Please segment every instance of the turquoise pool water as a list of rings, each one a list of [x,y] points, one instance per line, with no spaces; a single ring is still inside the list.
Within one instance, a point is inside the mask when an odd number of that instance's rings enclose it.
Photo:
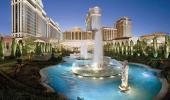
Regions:
[[[46,82],[46,83],[56,91],[65,95],[71,100],[77,100],[77,97],[83,98],[85,100],[152,100],[158,94],[160,90],[162,85],[159,79],[156,75],[157,73],[154,71],[145,67],[142,65],[133,64],[129,64],[129,83],[130,89],[128,92],[124,93],[120,92],[119,88],[118,88],[121,83],[120,77],[102,79],[84,78],[80,78],[72,74],[71,70],[72,64],[70,63],[65,62],[58,65],[43,69],[40,71],[47,77]]]

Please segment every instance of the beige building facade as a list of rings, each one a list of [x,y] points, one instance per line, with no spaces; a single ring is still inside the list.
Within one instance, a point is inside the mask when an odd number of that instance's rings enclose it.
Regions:
[[[116,21],[115,28],[117,29],[117,33],[115,37],[116,38],[118,39],[121,38],[127,37],[128,38],[132,37],[132,24],[131,19],[127,17],[122,17],[124,18],[120,18],[120,19]]]
[[[103,41],[113,41],[115,38],[117,33],[117,29],[116,29],[112,27],[103,27],[102,29]]]
[[[94,36],[94,34],[90,31],[84,31],[80,28],[78,27],[74,27],[74,28],[68,31],[65,31],[63,34],[63,38],[64,42],[66,40],[93,40]]]
[[[75,47],[79,47],[82,41],[86,40],[89,46],[90,45],[94,44],[93,42],[95,35],[95,34],[99,34],[101,32],[96,33],[95,31],[96,27],[100,26],[96,24],[96,21],[101,21],[101,19],[100,19],[102,16],[101,9],[99,7],[95,7],[93,8],[89,8],[89,10],[86,16],[86,21],[85,19],[86,25],[86,31],[84,31],[80,28],[76,27],[68,31],[65,31],[63,34],[63,38],[64,42],[62,44],[74,45]],[[132,22],[130,18],[128,17],[123,17],[119,19],[118,19],[113,26],[114,27],[104,27],[101,25],[101,30],[97,30],[97,31],[101,31],[102,36],[103,44],[112,43],[120,42],[120,43],[132,40]],[[96,17],[96,16],[100,16],[101,17]],[[98,23],[100,24],[102,23]]]
[[[41,0],[11,0],[12,20],[12,35],[17,39],[21,39],[24,37],[30,36],[37,37],[42,37],[54,40],[59,41],[62,35],[62,33],[58,24],[59,23],[55,23],[51,18],[49,18],[43,8],[44,7]]]
[[[165,42],[165,36],[169,33],[161,32],[155,32],[150,34],[149,34],[141,36],[140,35],[140,40],[145,40],[148,44],[152,44],[153,43],[153,39],[156,38],[157,39],[157,43],[162,44],[166,43]]]

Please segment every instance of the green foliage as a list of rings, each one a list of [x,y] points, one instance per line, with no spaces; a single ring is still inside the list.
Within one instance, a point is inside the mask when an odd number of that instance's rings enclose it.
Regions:
[[[16,58],[20,58],[22,54],[21,55],[21,50],[20,46],[21,48],[20,44],[17,44],[15,55]]]
[[[164,44],[159,44],[158,46],[157,39],[158,38],[154,38],[153,40],[153,43],[147,44],[147,41],[144,40],[140,41],[139,39],[135,45],[131,39],[129,45],[127,41],[121,45],[120,46],[120,42],[117,42],[113,44],[107,45],[109,44],[105,44],[104,47],[104,52],[105,56],[109,56],[113,58],[121,61],[129,59],[128,60],[129,62],[133,62],[145,64],[154,67],[152,68],[157,68],[162,69],[170,65],[169,64],[170,57],[169,59],[170,51],[170,40],[169,36],[166,36]],[[113,49],[107,49],[111,47]],[[128,47],[128,51],[127,49]]]
[[[121,54],[123,55],[125,50],[125,46],[123,41],[120,47],[121,47]]]
[[[170,44],[169,39],[170,41],[169,36],[166,36],[165,39],[164,52],[164,57],[167,59],[169,56],[170,49],[169,51],[170,47]]]
[[[117,51],[119,55],[121,48],[119,41],[117,45],[119,45],[117,47]]]
[[[45,43],[42,43],[42,53],[45,53]]]
[[[27,55],[28,53],[28,51],[27,46],[22,46],[22,53],[23,55]]]
[[[36,50],[35,51],[36,55],[41,55],[42,53],[42,48],[41,43],[37,42],[36,45]]]
[[[4,58],[4,45],[3,38],[1,38],[0,41],[0,57],[3,58]]]
[[[141,45],[141,41],[139,40],[137,40],[137,42],[135,46],[134,45],[136,55],[139,56],[141,56],[142,52],[141,54],[141,47],[142,49]]]
[[[45,48],[46,53],[49,53],[50,52],[49,47],[49,43],[46,43]]]
[[[16,50],[16,46],[17,46],[15,38],[13,38],[11,48],[11,56],[14,57],[15,57]]]
[[[128,41],[126,41],[125,46],[125,54],[128,55],[129,53],[129,45]]]
[[[33,37],[26,37],[28,38],[24,38],[23,41],[24,41],[23,52],[25,54],[29,54],[33,52],[35,52],[36,44],[34,41],[37,40]]]
[[[153,40],[153,55],[155,58],[158,57],[158,52],[157,39],[155,37]]]
[[[146,40],[142,40],[141,43],[141,48],[142,46],[141,50],[142,48],[142,53],[146,56],[148,56],[147,50],[148,48]]]
[[[133,56],[134,54],[134,44],[132,40],[130,42],[130,55]]]
[[[50,50],[50,54],[52,51],[52,44],[51,43],[49,48]]]

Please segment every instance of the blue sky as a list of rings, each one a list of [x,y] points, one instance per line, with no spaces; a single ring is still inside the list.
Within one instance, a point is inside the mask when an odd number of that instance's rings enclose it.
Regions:
[[[102,22],[103,26],[106,26],[113,27],[116,20],[120,18],[120,17],[127,16],[131,18],[133,26],[132,25],[133,30],[132,31],[135,36],[152,33],[153,32],[166,32],[170,33],[170,10],[169,12],[170,6],[170,0],[43,0],[44,8],[47,13],[47,15],[60,24],[62,31],[68,30],[75,26],[77,26],[81,27],[85,30],[85,19],[89,8],[95,6],[99,6],[102,10]],[[10,1],[12,0],[0,0],[0,33],[5,33],[3,34],[10,35],[11,33],[11,10]]]

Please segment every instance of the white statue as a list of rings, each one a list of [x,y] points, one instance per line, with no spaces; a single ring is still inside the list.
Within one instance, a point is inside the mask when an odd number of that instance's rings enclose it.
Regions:
[[[120,90],[124,92],[128,90],[129,90],[128,81],[128,68],[129,70],[128,65],[128,61],[124,61],[123,66],[122,74],[121,85],[119,87]]]

